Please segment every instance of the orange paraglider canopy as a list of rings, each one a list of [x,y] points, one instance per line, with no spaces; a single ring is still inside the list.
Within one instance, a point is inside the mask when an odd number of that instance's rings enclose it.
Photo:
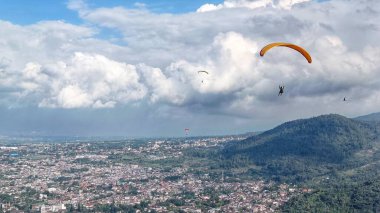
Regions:
[[[312,63],[312,59],[310,55],[306,50],[301,47],[290,43],[276,42],[277,43],[272,43],[265,46],[260,52],[260,56],[264,56],[267,51],[274,47],[281,46],[282,46],[286,47],[291,48],[297,51],[303,55],[309,63]]]

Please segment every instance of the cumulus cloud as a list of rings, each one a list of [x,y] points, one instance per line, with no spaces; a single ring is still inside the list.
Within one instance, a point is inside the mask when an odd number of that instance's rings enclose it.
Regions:
[[[114,61],[100,55],[76,52],[72,57],[65,61],[60,61],[53,64],[40,65],[36,63],[28,63],[22,72],[19,79],[22,79],[20,86],[24,93],[33,95],[44,98],[36,100],[40,107],[78,108],[89,107],[97,108],[110,107],[114,107],[117,103],[124,104],[136,101],[143,99],[146,94],[146,87],[139,82],[139,75],[137,74],[136,67],[131,65]]]
[[[69,0],[67,3],[68,10],[69,9],[74,10],[79,12],[82,15],[84,15],[89,9],[85,0]]]
[[[83,1],[76,0],[68,3],[69,8],[77,11],[87,25],[79,26],[57,21],[43,22],[28,26],[18,26],[8,22],[0,22],[1,47],[4,52],[3,56],[6,62],[0,64],[1,88],[14,100],[27,99],[41,107],[66,108],[107,108],[139,102],[150,104],[154,107],[171,107],[195,113],[201,112],[247,117],[276,116],[335,112],[340,107],[339,102],[344,96],[367,103],[361,110],[370,111],[375,108],[369,102],[378,103],[380,84],[380,42],[378,38],[380,18],[380,2],[368,0],[361,1],[347,0],[326,1],[322,2],[302,0],[227,0],[221,4],[205,4],[196,11],[184,14],[157,14],[144,8],[132,9],[122,7],[106,8],[91,8]],[[285,48],[277,48],[270,51],[262,58],[257,54],[262,46],[273,41],[285,41],[299,44],[308,50],[313,58],[313,63],[309,65],[299,53]],[[124,44],[97,38],[97,33],[105,29],[117,32]],[[286,97],[277,98],[278,84],[286,84]],[[197,70],[207,70],[209,75],[199,75]],[[279,103],[288,111],[277,110]],[[345,112],[353,114],[354,110],[347,108]]]

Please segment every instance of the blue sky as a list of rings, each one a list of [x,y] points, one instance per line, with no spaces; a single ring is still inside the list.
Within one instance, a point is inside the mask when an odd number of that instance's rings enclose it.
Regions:
[[[72,0],[68,1],[46,0],[27,1],[23,0],[3,0],[0,9],[0,135],[123,136],[137,137],[168,136],[184,136],[184,128],[191,128],[190,135],[211,135],[234,134],[268,129],[289,120],[333,113],[353,117],[378,111],[380,104],[380,42],[378,38],[380,26],[380,1],[335,0],[331,1],[296,0],[232,0],[218,1],[212,0],[190,1],[179,0],[151,1],[105,0]],[[263,46],[273,41],[284,41],[299,44],[309,51],[314,63],[308,64],[298,53],[282,48],[272,50],[262,58],[258,53]],[[285,95],[277,97],[278,84],[286,84]],[[197,70],[207,70],[210,75],[199,75]],[[353,101],[342,103],[343,96]]]
[[[50,20],[64,20],[70,22],[79,23],[80,20],[75,12],[67,9],[66,5],[66,1],[62,1],[40,0],[36,1],[14,0],[7,0],[1,2],[0,12],[0,16],[2,20],[7,20],[17,24],[23,25],[32,24],[39,21]]]
[[[67,1],[53,0],[38,0],[34,1],[16,0],[4,0],[1,2],[0,13],[1,20],[7,20],[17,24],[23,25],[32,24],[39,21],[50,20],[64,20],[71,23],[80,23],[83,21],[78,17],[77,12],[67,9]],[[224,3],[222,0],[193,0],[189,1],[183,0],[143,0],[139,1],[123,0],[89,0],[88,3],[90,7],[112,7],[121,6],[129,8],[136,8],[136,3],[141,3],[145,4],[147,8],[155,12],[162,13],[181,13],[192,12],[199,8],[202,5],[207,3],[214,4]],[[318,0],[321,1],[328,1],[326,0]]]
[[[7,20],[13,23],[23,25],[32,24],[39,21],[52,20],[64,20],[71,23],[80,23],[83,21],[78,17],[77,12],[67,9],[67,1],[55,0],[37,0],[33,1],[17,0],[4,0],[1,2],[0,13],[1,20]],[[221,0],[193,0],[189,1],[179,0],[143,0],[139,1],[123,0],[90,0],[88,3],[90,7],[113,7],[120,6],[128,8],[136,8],[136,2],[146,4],[146,7],[151,10],[160,13],[185,13],[194,11],[202,5],[206,3],[221,3]]]

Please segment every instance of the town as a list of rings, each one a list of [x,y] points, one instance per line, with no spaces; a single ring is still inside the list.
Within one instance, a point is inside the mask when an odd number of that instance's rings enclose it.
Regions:
[[[103,212],[107,207],[128,208],[119,212],[276,212],[278,208],[292,197],[311,190],[292,185],[258,179],[245,180],[228,175],[222,170],[216,173],[209,173],[205,170],[193,169],[202,167],[202,163],[185,156],[188,149],[207,149],[220,147],[227,142],[243,140],[242,136],[219,137],[132,140],[114,141],[47,143],[0,143],[0,212],[72,212],[76,211]]]

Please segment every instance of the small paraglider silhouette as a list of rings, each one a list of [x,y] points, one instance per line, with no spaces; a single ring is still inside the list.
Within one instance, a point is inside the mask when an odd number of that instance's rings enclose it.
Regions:
[[[209,75],[209,72],[204,70],[200,70],[199,72],[198,70],[198,74],[202,74],[201,73]],[[204,82],[203,78],[201,82],[204,83]]]
[[[188,135],[190,130],[189,128],[185,128],[184,130],[186,135]]]
[[[279,85],[279,91],[278,96],[281,96],[284,92],[284,90],[285,86],[283,85],[284,86]]]

